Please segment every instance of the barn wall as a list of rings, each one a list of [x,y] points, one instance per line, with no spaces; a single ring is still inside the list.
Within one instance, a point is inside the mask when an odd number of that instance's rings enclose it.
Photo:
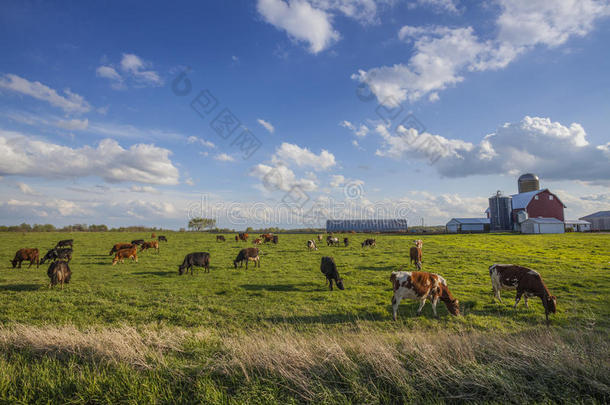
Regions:
[[[556,196],[547,190],[546,190],[538,194],[539,199],[532,198],[527,207],[528,216],[532,218],[541,217],[555,218],[561,221],[564,221],[564,208],[562,204]],[[553,195],[553,200],[548,199],[550,195]]]

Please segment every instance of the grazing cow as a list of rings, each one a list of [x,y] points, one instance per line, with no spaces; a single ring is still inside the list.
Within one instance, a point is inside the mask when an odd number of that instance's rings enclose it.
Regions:
[[[68,239],[66,240],[61,240],[56,244],[55,248],[68,246],[73,247],[73,239]]]
[[[206,252],[197,252],[195,253],[191,253],[186,255],[182,264],[178,266],[179,275],[184,274],[185,270],[188,274],[189,268],[193,276],[193,266],[204,267],[206,273],[209,273],[210,258],[210,254]]]
[[[235,241],[238,242],[239,241],[239,237],[237,234],[235,237]]]
[[[253,244],[255,245],[259,245],[263,243],[262,239],[258,238],[256,238],[255,240],[254,238]]]
[[[248,238],[249,238],[249,234],[247,233],[239,233],[238,236],[239,236],[239,240],[241,240],[245,242],[247,242]]]
[[[153,232],[151,235],[151,239],[155,239],[157,237],[155,233]]]
[[[339,246],[339,238],[334,238],[336,237],[332,236],[329,235],[326,239],[326,246]]]
[[[542,301],[545,312],[547,323],[549,322],[549,313],[556,313],[556,297],[550,294],[539,273],[531,269],[525,267],[509,264],[493,264],[489,269],[494,295],[501,303],[500,291],[503,289],[517,289],[514,307],[515,310],[523,294],[525,303],[528,308],[528,298],[535,297],[540,297]]]
[[[44,264],[44,262],[48,260],[51,261],[63,260],[69,263],[72,257],[73,250],[70,248],[63,248],[59,249],[57,248],[53,248],[47,252],[40,262],[40,264]]]
[[[319,234],[317,236],[318,241],[321,242],[322,242],[323,238],[323,235]]]
[[[340,277],[335,263],[333,257],[324,256],[321,260],[321,271],[326,277],[327,282],[331,291],[333,290],[333,279],[340,290],[344,290],[343,280]]]
[[[27,267],[30,268],[34,262],[37,266],[38,269],[39,265],[39,252],[37,248],[22,248],[17,251],[13,260],[11,260],[12,266],[14,269],[18,264],[18,268],[21,268],[22,261],[30,261],[30,265]]]
[[[159,236],[158,237],[158,241],[160,242],[162,241],[167,242],[167,238],[165,236],[161,235]]]
[[[224,236],[222,235],[217,235],[216,238],[216,242],[225,242],[226,240]]]
[[[138,240],[133,240],[132,239],[131,244],[136,245],[142,245],[145,241],[142,239],[136,239]]]
[[[367,240],[363,241],[361,245],[363,248],[367,246],[373,247],[376,246],[376,242],[375,239],[365,239]]]
[[[138,262],[137,253],[137,246],[132,248],[119,250],[115,255],[114,259],[113,259],[112,263],[113,267],[117,262],[124,263],[124,259],[128,259],[130,258],[137,263]]]
[[[109,255],[111,255],[122,249],[126,249],[131,248],[136,246],[136,244],[131,243],[118,243],[114,245],[110,251]]]
[[[343,240],[344,246],[347,247],[348,247],[349,243],[349,240],[346,236]]]
[[[273,236],[275,236],[271,233],[264,233],[266,234],[261,234],[260,236],[263,240],[266,243],[271,242],[273,240]]]
[[[313,250],[318,250],[318,249],[314,241],[312,240],[308,240],[307,242],[307,246],[310,251]]]
[[[71,271],[67,262],[63,261],[56,261],[51,263],[48,269],[47,274],[50,279],[49,289],[60,283],[61,289],[63,289],[63,284],[68,284],[70,280],[71,276]]]
[[[144,242],[141,246],[140,252],[141,252],[148,249],[155,249],[158,254],[159,252],[159,245],[158,241],[151,241],[149,242]]]
[[[278,236],[276,235],[274,235],[272,239],[272,243],[274,244],[278,244]]]
[[[459,316],[459,301],[452,296],[447,286],[445,279],[439,275],[425,272],[412,272],[398,271],[391,274],[390,281],[392,282],[394,294],[392,299],[393,313],[393,319],[396,320],[398,308],[401,299],[408,299],[419,300],[420,304],[416,315],[420,315],[426,300],[430,301],[432,305],[434,315],[437,316],[436,306],[439,299],[444,302],[449,312],[455,316]]]
[[[246,248],[241,250],[234,261],[234,266],[236,269],[239,262],[240,268],[245,260],[247,270],[249,261],[254,261],[256,266],[260,267],[259,248]]]
[[[415,268],[416,266],[417,270],[421,270],[422,268],[422,250],[420,247],[414,246],[410,248],[410,263],[415,263]]]

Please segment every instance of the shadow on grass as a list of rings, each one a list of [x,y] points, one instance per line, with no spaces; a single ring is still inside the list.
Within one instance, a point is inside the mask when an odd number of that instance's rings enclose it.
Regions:
[[[260,291],[264,290],[268,291],[285,292],[309,292],[320,291],[324,287],[322,283],[318,288],[315,284],[309,283],[304,283],[300,284],[244,284],[239,286],[245,290],[252,291]]]
[[[17,284],[13,285],[0,285],[0,291],[14,291],[18,292],[23,291],[35,291],[40,289],[42,285],[34,284]]]
[[[376,271],[391,272],[397,270],[398,266],[396,265],[392,265],[388,266],[357,266],[354,268],[361,270],[369,270]]]
[[[131,274],[138,275],[148,275],[163,276],[174,275],[178,275],[178,271],[174,271],[156,271],[158,272],[152,271],[135,272]],[[194,272],[195,275],[198,272]],[[190,271],[189,274],[190,276]]]
[[[297,324],[329,324],[352,323],[365,320],[368,321],[387,321],[389,317],[391,320],[391,315],[375,312],[363,312],[356,314],[329,314],[313,316],[298,316],[278,317],[280,316],[265,318],[266,321],[276,324],[276,323]]]

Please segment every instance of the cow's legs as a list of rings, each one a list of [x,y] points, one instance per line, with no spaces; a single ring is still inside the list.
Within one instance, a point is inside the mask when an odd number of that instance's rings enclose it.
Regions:
[[[435,296],[431,302],[433,311],[435,317],[439,317],[438,316],[436,308],[439,299],[438,295],[436,298]]]
[[[420,316],[421,314],[422,309],[424,306],[426,302],[426,301],[425,297],[424,299],[420,300],[420,304],[417,310],[417,315]]]
[[[417,261],[416,264],[416,266],[417,270],[421,270],[422,269],[422,265],[421,261]]]
[[[514,308],[516,309],[518,304],[520,300],[522,295],[523,295],[523,291],[518,290],[516,296],[515,305],[514,303]]]
[[[524,300],[524,303],[527,309],[528,307],[529,309],[528,303],[528,299],[527,295],[525,295],[523,296]]]
[[[329,280],[329,288],[331,292],[333,289],[333,279],[329,279],[328,282]]]
[[[393,315],[393,320],[396,321],[397,319],[397,313],[399,304],[401,300],[401,299],[399,296],[398,299],[395,293],[392,299]]]

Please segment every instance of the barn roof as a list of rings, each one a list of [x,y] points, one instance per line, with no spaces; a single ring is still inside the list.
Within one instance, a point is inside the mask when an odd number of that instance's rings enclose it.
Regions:
[[[585,219],[584,220],[592,218],[605,217],[610,217],[610,211],[601,211],[594,213],[580,218],[581,220]]]
[[[453,218],[448,222],[455,221],[461,224],[490,224],[490,219],[488,218]]]
[[[590,225],[591,223],[587,221],[583,220],[565,220],[564,223],[567,224],[572,224],[576,225],[581,224],[588,224]]]
[[[512,199],[512,210],[519,209],[525,209],[530,202],[536,195],[545,191],[550,191],[545,188],[545,189],[529,191],[529,192],[522,193],[511,195]],[[551,193],[555,196],[560,203],[565,207],[567,207],[563,203],[555,194]]]
[[[540,224],[555,224],[560,223],[558,224],[563,224],[563,222],[555,218],[550,218],[540,217],[538,218],[530,218],[523,222],[528,222],[528,221]]]

